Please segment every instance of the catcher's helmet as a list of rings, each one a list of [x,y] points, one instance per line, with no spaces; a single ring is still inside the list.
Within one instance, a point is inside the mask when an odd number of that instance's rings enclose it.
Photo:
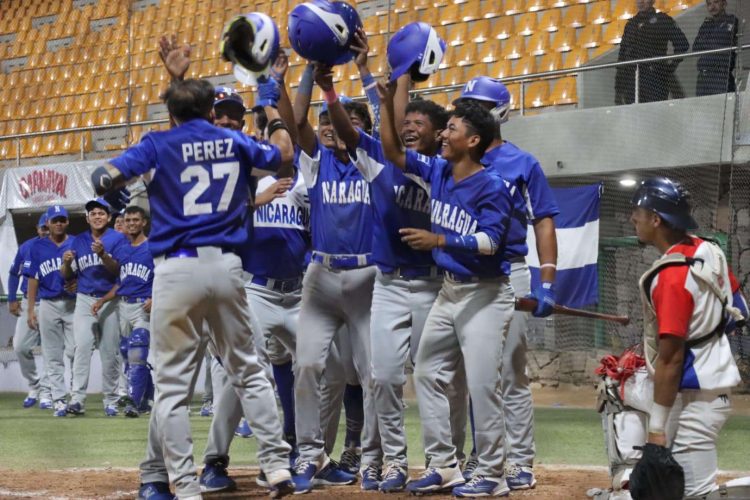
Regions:
[[[443,59],[446,48],[446,44],[429,24],[422,22],[413,22],[401,28],[389,41],[387,49],[387,58],[391,71],[390,82],[395,81],[409,70],[413,81],[425,81],[429,76],[437,71]]]
[[[480,76],[472,79],[467,82],[462,90],[460,97],[454,100],[453,104],[455,105],[463,99],[469,99],[494,103],[495,107],[490,112],[498,123],[503,123],[507,121],[510,109],[511,96],[508,90],[504,84],[498,80],[487,76]]]
[[[698,225],[691,215],[691,207],[689,202],[690,194],[681,184],[665,177],[652,177],[643,181],[631,200],[632,205],[650,210],[656,213],[672,227],[676,229],[687,230],[697,229]]]
[[[288,17],[288,35],[291,46],[299,55],[308,60],[319,62],[333,66],[345,63],[353,59],[355,53],[349,49],[358,28],[363,26],[358,13],[353,7],[341,1],[314,0],[297,5],[290,13]]]
[[[279,34],[277,26],[267,14],[253,12],[242,16],[238,16],[230,20],[224,28],[220,50],[223,58],[228,61],[233,63],[235,76],[239,81],[248,85],[254,85],[260,77],[267,76],[279,52]]]

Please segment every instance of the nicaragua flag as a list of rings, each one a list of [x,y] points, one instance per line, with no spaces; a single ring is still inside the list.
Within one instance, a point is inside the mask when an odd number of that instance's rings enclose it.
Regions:
[[[560,212],[555,218],[558,252],[557,268],[555,288],[557,304],[577,308],[592,305],[598,303],[598,277],[597,262],[599,242],[599,221],[600,205],[603,183],[569,188],[551,188],[557,201]],[[539,261],[536,249],[536,241],[533,227],[529,225],[527,241],[529,249],[527,260],[531,273],[532,289],[539,285],[540,277]]]

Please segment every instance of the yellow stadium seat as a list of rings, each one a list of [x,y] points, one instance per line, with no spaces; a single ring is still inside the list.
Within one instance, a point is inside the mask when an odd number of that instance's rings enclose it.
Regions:
[[[576,33],[574,29],[566,27],[553,34],[552,42],[551,46],[553,51],[560,52],[567,52],[573,49],[576,45]]]
[[[414,0],[413,3],[413,9],[418,10],[423,10],[430,9],[432,6],[432,1],[430,0]]]
[[[549,49],[549,34],[545,30],[534,35],[529,38],[526,44],[527,54],[534,56],[539,56],[545,54]]]
[[[668,0],[656,0],[654,3],[654,7],[657,12],[668,12],[671,6]]]
[[[449,46],[454,46],[452,47],[463,45],[469,40],[469,23],[460,23],[449,26],[449,33],[446,40]]]
[[[455,66],[455,62],[456,50],[447,50],[444,55],[443,59],[439,66],[439,69],[443,69]]]
[[[41,147],[41,137],[37,136],[21,140],[21,158],[27,158],[36,156],[39,154]]]
[[[520,109],[520,84],[510,84],[506,85],[511,97],[510,101],[510,105],[512,110],[516,110]]]
[[[481,2],[476,0],[470,0],[462,4],[461,19],[465,22],[481,19],[485,16],[481,8]]]
[[[491,32],[490,21],[486,19],[481,19],[470,23],[470,31],[469,36],[470,40],[476,43],[481,43],[487,41],[491,36]]]
[[[591,4],[587,15],[587,22],[590,24],[604,24],[609,23],[611,19],[610,2],[609,0],[605,0],[603,1],[595,2]]]
[[[614,21],[607,25],[604,31],[602,38],[603,42],[612,45],[617,45],[621,42],[625,24],[628,21],[619,19]]]
[[[550,104],[549,99],[549,83],[546,79],[540,81],[536,81],[526,85],[524,95],[524,107],[528,109],[531,108],[536,108],[548,106]]]
[[[0,159],[6,160],[17,159],[18,144],[17,140],[2,140],[0,143]]]
[[[548,8],[549,0],[527,0],[526,7],[526,12],[535,12],[545,10]]]
[[[58,134],[51,134],[49,135],[42,136],[42,142],[40,154],[43,156],[52,155],[56,154],[58,137]]]
[[[367,36],[373,36],[379,33],[379,16],[370,16],[364,20],[363,25],[364,30]]]
[[[550,100],[553,105],[564,105],[577,103],[577,81],[575,77],[566,77],[560,79],[555,82],[550,96]]]
[[[519,16],[518,17],[515,23],[516,33],[525,36],[529,36],[533,34],[536,30],[537,22],[537,13],[526,13]]]
[[[50,126],[49,130],[60,130],[64,128],[65,122],[64,116],[60,115],[56,115],[51,118],[50,122]]]
[[[586,5],[573,5],[568,8],[563,17],[563,26],[573,28],[578,28],[582,26],[586,23]]]
[[[461,5],[459,4],[451,4],[446,6],[439,9],[439,23],[442,25],[446,25],[456,23],[462,20],[460,15]]]
[[[445,86],[454,85],[465,82],[464,73],[463,69],[456,68],[451,70],[442,70],[438,76],[438,86]]]
[[[419,11],[420,21],[424,22],[434,27],[440,26],[439,19],[439,14],[438,9],[430,8],[431,9],[423,10]]]
[[[492,29],[494,33],[494,38],[501,40],[505,40],[509,38],[515,34],[514,20],[512,16],[505,16],[496,20],[496,21]]]
[[[457,66],[467,66],[472,65],[476,63],[477,53],[477,49],[476,44],[470,43],[461,46],[457,49],[457,53],[454,60]]]
[[[559,70],[562,66],[562,54],[558,52],[550,52],[541,57],[537,65],[537,71],[541,72],[554,71]]]
[[[518,76],[531,74],[536,72],[536,57],[532,56],[526,56],[522,58],[517,60],[514,65],[513,70],[512,76]]]
[[[613,19],[627,20],[633,17],[637,12],[635,4],[632,0],[617,0],[615,5],[613,9]]]
[[[412,4],[413,4],[412,0],[398,0],[393,7],[393,12],[397,13],[410,11],[412,8]]]
[[[504,0],[504,12],[506,16],[517,14],[525,11],[524,0]]]
[[[487,64],[487,75],[496,78],[502,78],[510,76],[512,73],[512,61],[508,60],[500,60],[491,64]]]
[[[601,43],[601,25],[591,24],[583,27],[578,35],[578,46],[582,48],[597,48]]]
[[[515,36],[505,41],[502,51],[502,59],[519,59],[522,55],[526,53],[524,39],[522,36]]]
[[[669,15],[672,16],[679,15],[683,11],[690,8],[693,4],[688,0],[673,0],[673,1],[669,8]]]
[[[545,31],[550,32],[554,32],[558,30],[562,23],[562,18],[561,9],[550,9],[543,12],[540,22],[538,24],[538,28]]]
[[[582,48],[576,48],[565,55],[563,67],[565,69],[575,68],[579,67],[588,62],[588,49]]]
[[[488,40],[481,45],[479,52],[478,59],[480,62],[489,63],[496,61],[500,58],[502,42],[498,40]]]

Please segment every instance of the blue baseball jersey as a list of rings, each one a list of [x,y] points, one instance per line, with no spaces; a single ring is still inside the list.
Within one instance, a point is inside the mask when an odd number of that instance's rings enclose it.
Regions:
[[[59,246],[48,237],[40,239],[33,244],[29,253],[29,259],[24,263],[23,272],[24,276],[37,279],[39,283],[38,294],[38,299],[75,298],[74,294],[69,293],[64,290],[65,281],[60,272],[62,265],[62,256],[68,250],[72,249],[72,243],[74,238],[69,236]]]
[[[350,160],[345,162],[340,161],[331,150],[321,147],[316,140],[315,150],[312,158],[300,149],[298,163],[308,189],[311,213],[312,250],[330,254],[345,255],[359,255],[372,253],[372,209],[370,205],[370,190],[367,182],[357,168]]]
[[[154,267],[153,257],[149,248],[148,241],[145,241],[138,246],[128,245],[126,255],[120,263],[119,282],[119,286],[116,293],[117,295],[131,298],[148,298],[152,296],[153,273]]]
[[[510,266],[504,255],[503,243],[506,237],[511,208],[510,194],[502,178],[486,169],[481,170],[457,183],[453,179],[451,163],[439,156],[429,157],[407,149],[406,154],[406,175],[430,191],[432,233],[457,236],[466,236],[483,232],[498,249],[493,255],[482,255],[435,248],[432,253],[436,263],[445,270],[461,277],[496,277],[510,274]]]
[[[434,266],[431,252],[419,251],[413,249],[401,241],[400,229],[406,227],[430,230],[430,196],[424,188],[403,174],[401,170],[386,160],[382,148],[381,142],[359,130],[360,139],[353,160],[365,179],[370,183],[373,213],[372,246],[373,259],[380,270],[387,273],[399,268]]]
[[[9,270],[8,287],[8,302],[16,302],[19,280],[21,283],[20,289],[24,297],[26,297],[27,289],[27,282],[26,278],[23,274],[23,268],[25,263],[29,260],[31,248],[35,242],[39,241],[40,237],[34,237],[24,242],[20,245]]]
[[[273,174],[281,162],[281,154],[276,146],[259,143],[239,132],[217,127],[201,119],[194,119],[169,130],[147,134],[139,144],[130,148],[122,155],[110,162],[128,179],[142,175],[154,169],[152,179],[147,188],[153,221],[149,241],[150,250],[155,257],[180,248],[207,246],[236,247],[248,239],[245,216],[250,195],[250,175]]]
[[[256,276],[277,279],[292,279],[301,276],[304,270],[306,253],[310,243],[309,229],[310,209],[307,189],[299,172],[295,173],[293,186],[283,197],[275,199],[269,203],[255,208],[253,214],[253,227],[250,245],[243,245],[240,253],[244,270]],[[263,192],[278,180],[276,177],[267,176],[259,180],[256,195]]]
[[[506,257],[509,259],[528,255],[528,249],[526,241],[529,221],[558,215],[559,211],[556,201],[541,167],[534,156],[511,143],[506,141],[502,145],[487,152],[482,159],[482,163],[488,168],[506,180],[511,196],[513,207],[506,244]]]
[[[76,272],[78,281],[77,292],[84,294],[100,296],[106,294],[117,281],[117,275],[109,272],[98,255],[91,250],[91,246],[94,241],[92,233],[88,230],[74,237],[70,248],[75,252],[72,268]],[[110,254],[114,260],[121,262],[126,258],[129,244],[126,236],[112,229],[107,228],[100,238],[106,252]]]

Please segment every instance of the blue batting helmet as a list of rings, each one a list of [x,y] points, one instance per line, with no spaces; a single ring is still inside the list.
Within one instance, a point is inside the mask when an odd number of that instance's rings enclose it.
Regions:
[[[268,75],[271,66],[279,53],[280,38],[277,26],[268,15],[256,11],[242,16],[237,16],[228,22],[223,31],[220,51],[224,59],[233,63],[235,77],[241,82],[248,85],[254,85],[258,78]]]
[[[389,41],[387,49],[387,58],[391,71],[390,81],[393,82],[409,70],[413,81],[425,81],[429,76],[438,70],[446,49],[446,44],[429,24],[422,22],[413,22],[401,28]]]
[[[665,177],[652,177],[643,181],[635,193],[631,201],[632,205],[650,210],[656,213],[672,227],[676,229],[687,230],[697,229],[698,225],[691,214],[691,207],[689,202],[690,196],[689,192],[679,183]]]
[[[508,90],[504,84],[498,80],[487,76],[480,76],[472,79],[467,82],[462,90],[460,97],[453,101],[454,105],[464,99],[468,99],[487,102],[494,103],[495,107],[490,112],[498,123],[503,123],[507,121],[510,109],[511,96]]]
[[[291,46],[303,58],[333,66],[345,63],[353,59],[355,53],[349,49],[358,28],[363,26],[356,9],[343,1],[314,0],[297,5],[290,13],[288,17],[288,35]]]

